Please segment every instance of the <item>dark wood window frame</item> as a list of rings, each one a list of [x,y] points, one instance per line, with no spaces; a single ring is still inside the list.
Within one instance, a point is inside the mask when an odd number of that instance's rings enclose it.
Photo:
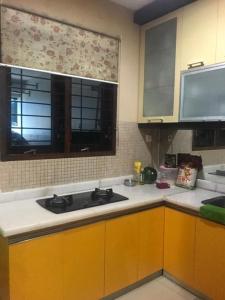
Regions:
[[[220,137],[221,132],[225,132],[225,128],[223,127],[219,127],[217,128],[213,128],[197,129],[193,130],[192,139],[192,150],[195,151],[214,150],[216,150],[225,149],[225,140]],[[203,136],[202,138],[199,136]],[[204,145],[201,144],[203,143]]]
[[[2,161],[27,160],[59,158],[79,157],[102,156],[116,155],[116,127],[117,105],[117,87],[113,88],[112,115],[112,144],[109,150],[87,151],[74,152],[74,147],[72,147],[72,137],[71,114],[72,106],[71,102],[72,97],[72,93],[71,89],[72,85],[72,78],[70,77],[58,75],[53,75],[56,81],[58,77],[63,78],[65,86],[63,107],[64,105],[64,124],[63,145],[63,149],[59,149],[55,148],[54,141],[55,138],[54,133],[54,122],[58,122],[54,115],[52,126],[53,130],[52,133],[53,145],[49,146],[30,146],[20,147],[18,151],[10,151],[11,135],[11,122],[10,117],[11,115],[9,103],[11,99],[11,92],[8,87],[9,85],[9,68],[5,67],[0,67],[0,143],[0,152]],[[39,150],[37,151],[32,151],[32,149]],[[53,115],[54,113],[54,106],[53,108]],[[54,80],[50,81],[54,83]]]

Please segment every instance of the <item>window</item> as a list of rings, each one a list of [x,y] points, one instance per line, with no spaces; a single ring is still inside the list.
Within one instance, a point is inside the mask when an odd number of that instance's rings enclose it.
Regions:
[[[1,79],[1,99],[4,117],[2,119],[2,127],[6,129],[2,132],[3,155],[3,159],[22,159],[30,158],[34,156],[37,158],[56,155],[60,157],[70,156],[115,154],[116,122],[116,107],[117,85],[108,83],[67,77],[31,70],[15,68],[0,67]]]
[[[114,86],[104,83],[85,80],[77,79],[72,79],[72,93],[71,104],[72,110],[71,117],[72,139],[71,146],[73,151],[88,151],[91,149],[95,151],[103,150],[108,151],[113,148],[113,134],[115,131],[113,118],[114,120]]]
[[[193,131],[192,148],[194,150],[200,150],[221,149],[225,148],[225,128],[219,128],[217,129],[197,129]]]
[[[51,79],[49,74],[44,74],[42,73],[13,68],[10,69],[10,83],[9,87],[11,96],[10,100],[11,104],[11,122],[10,143],[10,147],[18,147],[27,145],[34,146],[43,146],[52,144],[52,137],[51,133],[52,129],[51,118]]]

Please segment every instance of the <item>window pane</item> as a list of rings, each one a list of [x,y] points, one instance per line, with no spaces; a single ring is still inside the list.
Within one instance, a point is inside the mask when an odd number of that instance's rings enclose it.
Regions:
[[[95,98],[100,96],[100,90],[98,86],[92,85],[93,86],[89,85],[86,85],[82,86],[82,95],[84,96],[95,97]]]
[[[79,84],[72,84],[72,95],[81,95],[81,85]]]
[[[92,119],[97,119],[99,115],[98,110],[94,109],[83,109],[82,112],[83,110],[82,116],[83,118]]]
[[[36,104],[30,103],[22,103],[22,108],[23,114],[28,115],[48,116],[51,116],[51,106],[49,105]]]
[[[83,119],[82,124],[82,129],[85,130],[96,130],[94,129],[98,130],[99,129],[98,125],[96,128],[96,124],[95,120],[87,120]]]
[[[26,140],[26,139],[23,138],[22,134],[22,130],[20,129],[12,129],[11,132],[11,145],[14,146],[29,146],[29,144]]]
[[[22,135],[25,140],[30,144],[33,142],[39,143],[39,145],[42,145],[42,142],[49,142],[50,145],[51,141],[51,132],[50,130],[32,129],[23,129],[22,131]]]
[[[89,151],[107,151],[112,149],[115,138],[114,122],[115,112],[113,111],[114,107],[115,92],[117,87],[114,85],[104,83],[90,80],[80,80],[79,83],[76,79],[77,84],[76,85],[77,90],[80,89],[80,93],[77,92],[77,96],[72,96],[71,102],[72,106],[71,116],[72,138],[72,144],[71,149],[74,151],[81,151],[85,148]],[[72,86],[72,94],[74,91],[74,83]],[[75,82],[73,78],[71,82]]]
[[[23,95],[22,95],[24,103],[25,102],[33,102],[46,104],[50,104],[51,102],[51,94],[49,93],[45,93],[38,91],[31,91],[23,90]]]
[[[51,129],[51,118],[45,117],[41,117],[27,116],[23,116],[22,119],[22,126],[25,128],[42,128]]]
[[[72,119],[72,125],[71,123],[72,129],[73,130],[80,130],[81,126],[81,120],[79,119]]]
[[[51,75],[45,73],[34,71],[12,68],[11,71],[11,83],[10,87],[11,93],[11,146],[47,145],[51,144],[52,137],[51,128],[52,130],[51,109]]]
[[[80,107],[81,105],[81,97],[77,96],[72,96],[72,106]]]
[[[81,109],[79,108],[72,108],[72,113],[71,111],[72,117],[73,118],[81,118]]]
[[[47,91],[49,92],[51,88],[51,81],[48,79],[42,79],[38,77],[33,77],[23,76],[22,81],[22,85],[24,89],[39,90],[43,91]]]
[[[85,107],[96,108],[100,107],[101,103],[101,99],[95,98],[91,98],[83,97],[82,106]]]

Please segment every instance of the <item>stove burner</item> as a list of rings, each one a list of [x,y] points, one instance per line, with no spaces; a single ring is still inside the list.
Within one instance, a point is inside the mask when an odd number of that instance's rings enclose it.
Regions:
[[[98,206],[117,202],[125,200],[128,200],[128,198],[116,193],[114,193],[112,189],[102,190],[97,188],[93,191],[85,192],[82,193],[72,194],[61,196],[54,195],[52,198],[42,199],[37,200],[37,203],[46,209],[56,214],[69,212]]]
[[[72,203],[72,199],[68,197],[59,196],[55,194],[54,193],[53,198],[47,199],[46,200],[46,207],[59,208],[64,208],[71,205]]]
[[[97,200],[102,199],[106,200],[111,198],[112,196],[113,198],[113,190],[111,189],[102,190],[98,188],[95,188],[95,191],[92,192],[92,196],[91,194],[93,200]]]

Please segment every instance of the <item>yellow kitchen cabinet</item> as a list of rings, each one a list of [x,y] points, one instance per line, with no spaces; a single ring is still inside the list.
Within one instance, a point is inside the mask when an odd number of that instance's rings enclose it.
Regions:
[[[138,217],[139,221],[139,254],[138,275],[138,279],[140,280],[147,276],[152,274],[163,269],[163,257],[164,223],[164,207],[160,207],[158,208],[152,209],[139,213]]]
[[[202,219],[198,219],[196,229],[196,247],[195,270],[195,274],[196,288],[203,293],[214,300],[221,300],[225,299],[225,287],[224,283],[225,273],[225,227],[221,225]]]
[[[194,268],[195,246],[196,222],[196,217],[192,216],[188,214],[171,209],[166,207],[165,212],[165,224],[164,247],[164,270],[170,274],[190,287],[194,287]]]
[[[91,300],[97,300],[103,297],[104,289],[104,247],[105,223],[102,222],[77,228],[52,235],[42,237],[11,245],[9,246],[0,241],[4,246],[1,250],[2,254],[4,248],[4,264],[0,259],[0,266],[5,268],[10,284],[8,289],[7,278],[2,278],[4,273],[0,272],[0,277],[4,283],[0,284],[1,300]],[[7,268],[7,262],[9,262],[9,266]]]
[[[67,231],[63,235],[63,252],[62,250],[63,255],[62,259],[63,265],[63,279],[64,285],[63,300],[97,300],[103,297],[104,289],[104,247],[105,223],[102,222],[91,225],[77,228]]]
[[[9,286],[10,300],[63,300],[62,262],[61,252],[62,248],[61,237],[61,233],[52,235],[34,239],[16,244],[10,245],[8,250],[9,260]],[[6,299],[2,298],[2,300],[7,300]]]
[[[9,254],[7,240],[0,236],[0,300],[8,300],[9,298]]]
[[[216,63],[220,63],[225,62],[225,1],[223,0],[217,0],[219,1],[218,18],[218,23],[217,40],[216,59]]]
[[[129,215],[113,219],[106,222],[105,251],[105,295],[108,295],[125,287],[137,281],[138,277],[138,213]]]
[[[182,54],[181,65],[181,69],[185,71],[188,67],[188,64],[202,62],[206,65],[215,63],[217,35],[218,8],[218,0],[199,0],[183,8],[182,38],[182,43],[181,41],[182,48],[181,52]]]

